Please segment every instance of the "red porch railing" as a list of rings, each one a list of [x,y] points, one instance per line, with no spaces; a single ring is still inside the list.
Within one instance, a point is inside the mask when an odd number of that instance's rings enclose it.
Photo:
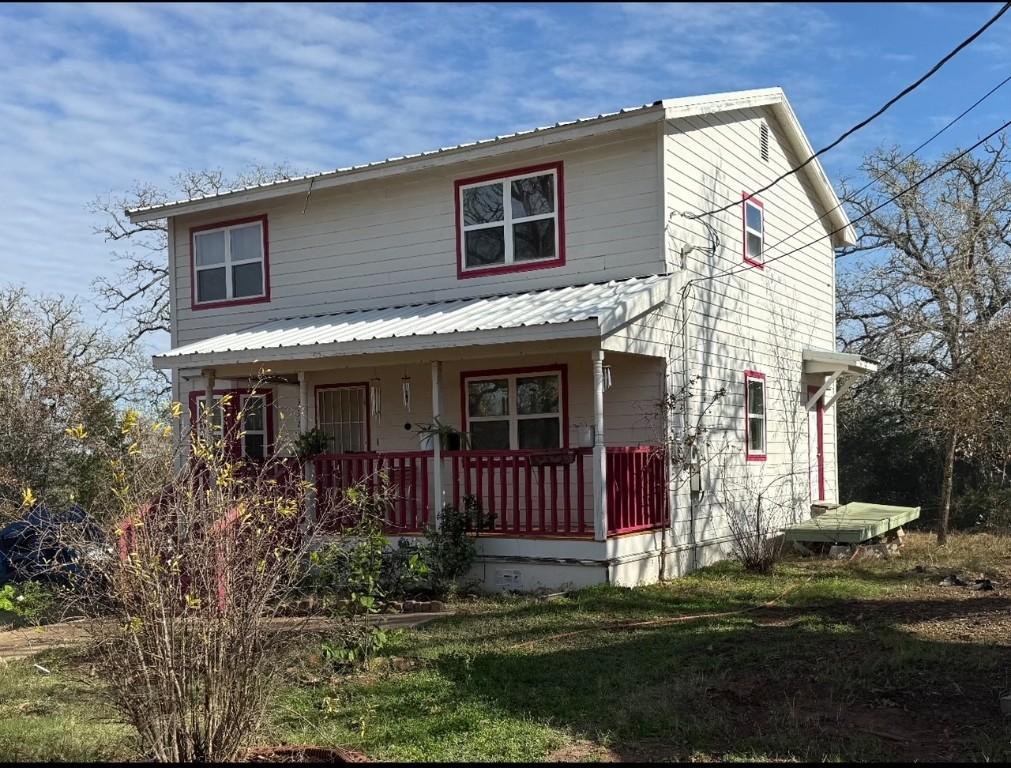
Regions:
[[[338,530],[356,522],[343,503],[344,493],[349,488],[362,485],[370,494],[384,489],[390,499],[386,514],[386,531],[393,534],[419,532],[430,522],[430,497],[429,486],[432,453],[423,451],[391,453],[324,454],[313,458],[316,489],[316,513],[324,529]]]
[[[453,504],[459,508],[465,496],[472,495],[480,501],[484,512],[494,516],[489,532],[526,537],[593,537],[592,469],[587,457],[593,453],[588,447],[550,451],[522,450],[498,451],[450,451],[443,454],[451,463],[451,477],[450,486]]]
[[[485,532],[516,537],[558,537],[591,538],[594,534],[592,448],[554,450],[476,451],[443,451],[443,460],[448,463],[448,477],[443,473],[446,498],[459,508],[466,496],[474,496],[493,520]],[[388,533],[420,532],[432,521],[430,497],[433,463],[431,452],[331,454],[314,458],[318,516],[322,515],[326,528],[334,531],[354,522],[341,502],[346,489],[359,485],[374,493],[385,482],[390,501],[386,514]],[[653,529],[669,523],[666,463],[663,449],[657,446],[607,447],[606,451],[609,536]]]
[[[633,447],[610,447],[606,448],[607,480],[608,535],[612,535],[647,530],[661,527],[669,522],[669,504],[665,453],[661,446],[637,446]]]

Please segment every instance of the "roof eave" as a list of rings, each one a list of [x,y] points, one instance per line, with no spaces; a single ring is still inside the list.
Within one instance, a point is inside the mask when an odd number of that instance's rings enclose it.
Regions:
[[[124,212],[134,224],[292,195],[305,194],[311,188],[317,190],[492,157],[519,150],[536,148],[622,130],[628,130],[655,123],[663,118],[664,111],[661,101],[656,103],[612,114],[443,149],[274,183],[193,200],[175,202],[142,209],[128,209]]]

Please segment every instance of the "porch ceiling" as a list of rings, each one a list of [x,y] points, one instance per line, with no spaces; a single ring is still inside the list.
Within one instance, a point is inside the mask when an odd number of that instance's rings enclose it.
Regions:
[[[173,368],[233,364],[407,351],[566,338],[604,338],[656,308],[672,294],[674,275],[654,275],[644,277],[537,291],[274,320],[245,329],[182,346],[152,358],[156,367]]]

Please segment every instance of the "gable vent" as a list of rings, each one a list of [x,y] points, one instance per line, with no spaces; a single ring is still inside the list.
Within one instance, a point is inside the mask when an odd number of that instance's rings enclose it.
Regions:
[[[760,156],[763,161],[768,162],[769,160],[769,130],[767,124],[763,122],[760,124],[759,135]]]

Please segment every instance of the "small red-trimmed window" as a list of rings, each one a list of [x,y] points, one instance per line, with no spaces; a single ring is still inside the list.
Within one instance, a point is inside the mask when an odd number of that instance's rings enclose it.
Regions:
[[[457,203],[458,276],[467,277],[564,265],[563,171],[561,162],[548,165],[457,181],[456,186]]]
[[[203,226],[191,229],[193,260],[193,308],[217,307],[223,303],[261,301],[268,299],[268,280],[266,215],[227,223]]]
[[[757,199],[745,193],[743,199],[743,225],[744,261],[755,266],[764,267],[764,205]]]
[[[746,456],[748,461],[764,461],[767,455],[767,414],[766,379],[763,373],[752,371],[745,371],[745,428]]]
[[[471,446],[475,450],[556,449],[564,446],[563,422],[563,377],[561,371],[546,370],[521,374],[499,373],[484,375],[465,375],[464,382],[465,415]]]

